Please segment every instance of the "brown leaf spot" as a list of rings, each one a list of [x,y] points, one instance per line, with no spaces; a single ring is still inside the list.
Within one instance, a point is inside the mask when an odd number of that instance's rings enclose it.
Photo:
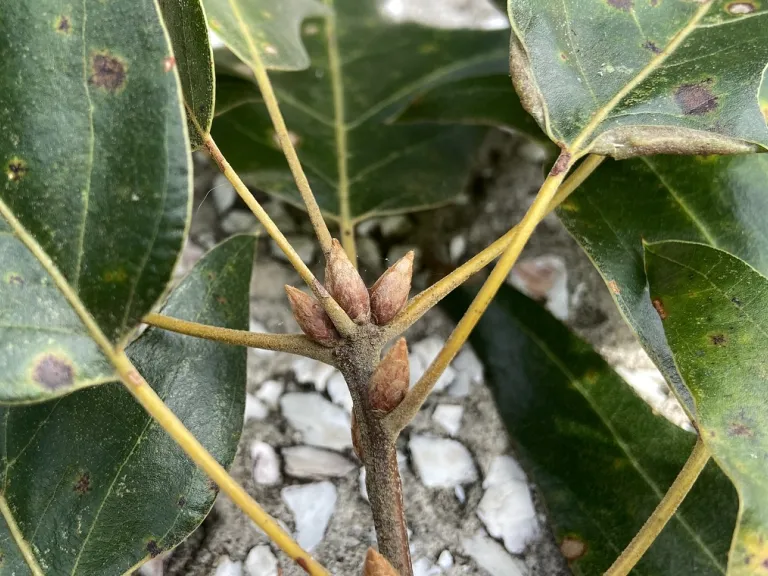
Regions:
[[[71,21],[69,17],[64,15],[60,15],[57,19],[55,23],[55,30],[60,33],[64,34],[68,34],[72,31],[72,26]]]
[[[67,358],[51,354],[45,354],[36,362],[33,371],[33,379],[40,384],[51,390],[56,390],[62,388],[71,386],[74,382],[74,369],[71,363]]]
[[[731,300],[732,303],[739,307],[743,304],[742,303],[741,300],[737,297],[733,297]]]
[[[310,573],[310,571],[308,563],[306,559],[302,557],[296,557],[296,562],[305,572]]]
[[[560,59],[565,62],[569,59],[568,58],[566,54],[567,53],[561,52],[559,54]]]
[[[126,67],[124,62],[119,58],[107,52],[96,52],[91,55],[91,74],[88,81],[92,85],[112,93],[116,93],[124,87],[126,80]]]
[[[571,156],[569,153],[564,152],[560,154],[560,155],[550,171],[550,176],[556,176],[563,173],[567,169],[570,162]]]
[[[660,4],[660,0],[650,0],[650,4],[652,7],[656,7]]]
[[[179,508],[183,508],[186,504],[186,499],[184,496],[180,496],[177,501],[177,505]]]
[[[633,0],[607,0],[609,5],[615,8],[626,12],[630,12],[633,7]]]
[[[741,422],[734,422],[729,425],[728,432],[729,436],[748,437],[754,437],[754,432],[748,426]]]
[[[77,481],[74,486],[73,490],[78,493],[82,495],[86,493],[90,490],[90,477],[87,472],[80,475]]]
[[[569,537],[564,538],[560,545],[561,552],[568,562],[576,560],[584,556],[587,548],[586,544],[581,540],[577,538],[569,536]]]
[[[678,87],[675,93],[675,99],[685,115],[703,115],[716,109],[718,104],[718,97],[711,91],[712,80],[709,79],[702,82],[682,85]]]
[[[661,300],[659,299],[653,299],[652,303],[655,309],[659,315],[662,320],[667,319],[667,313],[665,309]]]
[[[176,60],[173,56],[169,56],[163,59],[163,66],[164,72],[168,73],[169,72],[174,68],[176,64]]]
[[[208,486],[209,490],[215,493],[219,493],[219,487],[217,483],[213,480],[212,479],[208,479]]]
[[[647,49],[654,53],[654,54],[658,54],[661,53],[661,49],[653,42],[650,39],[643,44],[643,48]]]
[[[740,15],[753,13],[756,9],[755,3],[749,2],[732,2],[726,5],[725,9],[729,14],[736,15]]]
[[[22,286],[25,284],[24,280],[22,276],[13,272],[11,272],[6,275],[5,279],[8,284],[14,286]]]
[[[24,178],[28,172],[28,167],[25,161],[17,157],[13,157],[8,163],[6,172],[7,176],[10,181],[17,182]]]
[[[151,540],[146,544],[146,549],[152,558],[156,557],[163,552],[163,549],[159,546],[155,540]]]
[[[713,345],[721,347],[726,345],[726,340],[727,342],[726,336],[723,334],[715,334],[710,336],[710,340]]]
[[[620,294],[620,289],[616,281],[612,280],[608,282],[608,286],[612,293],[617,295]]]

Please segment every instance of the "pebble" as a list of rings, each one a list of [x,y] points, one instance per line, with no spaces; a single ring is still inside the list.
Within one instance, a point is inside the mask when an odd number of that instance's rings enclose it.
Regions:
[[[268,380],[263,382],[255,394],[256,397],[272,410],[276,409],[285,387],[284,383],[276,380]]]
[[[303,236],[289,236],[287,238],[300,258],[304,263],[309,265],[313,262],[317,247],[313,239]],[[279,246],[272,239],[270,245],[272,255],[277,259],[289,262],[288,258]]]
[[[503,540],[505,548],[513,554],[520,554],[525,550],[526,546],[537,538],[539,529],[534,506],[525,474],[515,460],[509,456],[498,456],[493,461],[483,484],[485,492],[478,506],[477,514],[486,527],[489,534],[495,538]]]
[[[280,406],[283,414],[293,428],[300,432],[304,442],[311,445],[338,450],[342,450],[352,446],[350,416],[341,408],[333,404],[317,393],[287,393],[280,400]]]
[[[415,343],[412,347],[409,359],[411,367],[411,387],[415,384],[443,348],[446,341],[438,337],[434,336]],[[435,384],[433,391],[438,392],[442,391],[452,383],[456,376],[456,371],[450,366],[448,366]]]
[[[428,558],[421,558],[412,563],[413,572],[413,576],[438,576],[442,572],[440,568],[432,563]]]
[[[342,407],[346,412],[351,414],[353,406],[353,401],[349,389],[343,376],[340,371],[335,371],[327,381],[327,391],[333,403]]]
[[[244,566],[246,576],[280,576],[282,572],[277,559],[268,545],[259,545],[251,549],[248,554]]]
[[[446,549],[441,552],[439,556],[437,561],[437,565],[444,570],[446,570],[452,567],[454,563],[453,556],[450,551]]]
[[[214,576],[243,576],[243,567],[242,562],[234,562],[226,555],[224,555],[219,558]]]
[[[228,234],[248,233],[252,234],[264,229],[256,218],[251,212],[242,210],[233,210],[221,220],[221,229]]]
[[[432,488],[452,488],[456,485],[470,483],[476,481],[478,476],[474,462],[467,448],[455,440],[423,435],[413,435],[409,443],[412,458],[417,474],[425,486]]]
[[[326,529],[335,509],[337,498],[337,490],[332,483],[326,481],[310,484],[289,486],[281,489],[281,497],[294,516],[296,532],[295,536],[299,545],[306,550],[311,551],[322,541]]]
[[[223,214],[229,210],[234,205],[237,198],[237,193],[232,185],[223,174],[216,174],[213,179],[212,185],[212,189],[210,193],[213,198],[213,202],[219,214]]]
[[[469,377],[471,383],[476,384],[482,384],[484,379],[484,370],[483,365],[472,348],[466,343],[461,349],[452,363],[452,366],[459,372]]]
[[[462,485],[456,485],[454,488],[454,492],[456,497],[460,504],[462,504],[466,503],[466,493]]]
[[[168,554],[161,554],[161,555],[151,559],[140,567],[138,571],[139,576],[163,576],[164,572],[164,561]]]
[[[336,371],[334,367],[313,359],[299,356],[293,362],[291,367],[298,382],[304,384],[313,384],[315,388],[318,392],[323,392],[326,388],[328,380]]]
[[[253,464],[253,478],[256,483],[266,485],[274,485],[280,483],[282,478],[281,475],[279,458],[273,447],[264,442],[258,441],[253,441],[250,446],[250,454]]]
[[[463,236],[459,235],[452,238],[449,244],[449,255],[451,262],[456,263],[461,259],[466,250],[467,244],[467,239]]]
[[[479,567],[487,572],[491,576],[527,576],[528,570],[524,562],[508,554],[500,544],[480,532],[471,537],[463,539],[462,544],[465,554],[472,558]]]
[[[257,398],[251,394],[247,394],[246,397],[244,418],[246,422],[253,420],[262,421],[269,415],[269,408]]]
[[[384,237],[389,238],[396,236],[400,237],[407,235],[412,228],[411,223],[407,216],[401,215],[394,215],[381,218],[379,221],[379,230]]]
[[[357,467],[354,463],[340,454],[310,446],[295,446],[282,449],[282,456],[285,463],[285,471],[288,476],[303,479],[321,479],[347,476],[346,475]]]
[[[565,262],[563,258],[553,255],[546,255],[520,261],[509,274],[508,281],[514,287],[535,300],[544,302],[547,309],[558,319],[565,321],[569,319],[569,307],[568,276]]]
[[[464,408],[459,405],[440,404],[436,407],[432,416],[432,420],[439,424],[449,435],[454,436],[459,432],[461,425],[461,421],[463,416]]]

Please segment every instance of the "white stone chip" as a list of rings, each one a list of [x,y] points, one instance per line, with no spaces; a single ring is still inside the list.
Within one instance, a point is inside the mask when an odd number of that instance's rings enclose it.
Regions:
[[[508,456],[499,456],[494,459],[483,485],[485,492],[478,506],[477,514],[486,527],[489,534],[495,538],[502,539],[507,550],[514,554],[521,554],[528,545],[538,537],[539,528],[529,487],[524,473],[515,460]]]
[[[421,558],[412,563],[413,571],[413,576],[438,576],[442,572],[440,568],[436,566],[427,558]]]
[[[443,339],[433,336],[414,344],[411,349],[411,354],[409,357],[411,372],[411,379],[410,386],[413,386],[423,374],[442,349],[445,343]],[[435,384],[433,391],[439,392],[445,389],[452,383],[456,376],[456,371],[450,366],[448,366]]]
[[[243,567],[242,562],[234,562],[226,555],[219,558],[214,576],[243,576]]]
[[[457,263],[460,259],[466,250],[467,245],[467,241],[465,237],[460,235],[457,235],[450,240],[449,247],[449,257],[452,262]]]
[[[304,384],[313,384],[315,388],[318,392],[323,392],[326,388],[327,382],[334,372],[335,368],[331,366],[313,359],[298,356],[291,366],[297,381]]]
[[[464,504],[466,501],[466,493],[462,485],[456,485],[454,488],[454,492],[456,497],[460,504]]]
[[[144,564],[139,568],[138,573],[141,576],[163,576],[164,572],[164,561],[168,554],[166,553],[153,558]]]
[[[304,442],[311,445],[339,450],[352,447],[350,416],[341,408],[333,404],[317,393],[289,393],[282,396],[280,402],[281,410],[290,425],[301,433]]]
[[[311,446],[295,446],[284,448],[282,452],[286,474],[291,477],[305,479],[321,479],[345,476],[357,467],[354,463],[340,454]]]
[[[335,371],[327,381],[327,391],[333,403],[342,407],[346,412],[351,414],[353,406],[353,401],[346,382],[341,372]]]
[[[417,474],[425,486],[435,488],[451,488],[457,485],[477,481],[478,475],[474,462],[470,453],[462,444],[454,440],[424,435],[413,435],[409,443],[412,458]]]
[[[304,264],[311,264],[314,259],[316,249],[316,245],[314,240],[304,236],[294,236],[287,237],[289,241]],[[274,240],[271,240],[270,245],[272,255],[276,258],[288,262],[288,258]]]
[[[361,467],[359,477],[359,485],[360,493],[363,499],[367,502],[369,502],[369,498],[367,490],[366,479],[366,471],[365,467]]]
[[[465,344],[455,358],[452,363],[454,369],[461,374],[465,374],[469,377],[471,384],[482,384],[484,377],[484,369],[481,362],[472,348],[467,344]]]
[[[337,492],[335,487],[332,483],[326,481],[309,484],[284,487],[281,492],[282,499],[294,515],[296,531],[295,537],[299,545],[306,550],[311,551],[322,541],[326,529],[335,509],[337,498]]]
[[[253,441],[250,446],[250,454],[253,465],[253,475],[255,483],[266,485],[274,485],[280,483],[281,479],[280,463],[277,455],[273,447],[264,442],[258,441]]]
[[[462,539],[462,545],[465,554],[472,558],[479,567],[487,572],[489,576],[527,576],[528,570],[524,562],[508,554],[502,546],[479,531],[474,537]]]
[[[276,380],[268,380],[263,382],[254,395],[271,409],[276,409],[285,387],[284,383]]]
[[[217,174],[214,178],[212,184],[212,188],[210,193],[213,198],[213,202],[219,214],[227,212],[234,204],[237,198],[237,193],[232,185],[223,174]]]
[[[569,307],[568,276],[565,261],[561,257],[552,255],[545,255],[535,258],[527,259],[519,262],[509,274],[508,281],[514,287],[535,300],[544,301],[547,309],[557,318],[564,321],[569,318]]]
[[[268,407],[257,398],[251,394],[247,394],[246,397],[244,418],[246,422],[252,420],[263,421],[268,415],[269,411]]]
[[[461,405],[440,404],[435,409],[432,416],[432,420],[438,424],[447,432],[454,437],[460,430],[464,409]]]
[[[248,554],[244,566],[246,576],[280,576],[282,572],[277,559],[268,545],[258,545],[251,549]]]
[[[454,558],[450,551],[446,549],[441,552],[439,556],[437,561],[437,565],[444,570],[446,570],[452,567],[454,563]]]
[[[221,220],[221,227],[223,231],[229,234],[248,233],[255,233],[262,229],[261,225],[250,211],[237,210],[233,210]]]

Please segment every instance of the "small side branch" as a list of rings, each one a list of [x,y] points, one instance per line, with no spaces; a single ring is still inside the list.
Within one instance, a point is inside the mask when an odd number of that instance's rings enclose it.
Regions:
[[[398,434],[416,415],[432,390],[436,382],[461,348],[500,287],[504,282],[538,223],[546,216],[548,209],[573,162],[570,155],[563,151],[541,187],[532,205],[517,227],[517,231],[488,278],[473,301],[468,310],[456,327],[443,348],[421,378],[406,396],[397,408],[385,417],[385,424],[391,433]]]
[[[302,260],[290,243],[243,182],[223,155],[210,135],[205,135],[203,141],[212,158],[243,200],[284,254],[320,302],[341,335],[348,336],[355,332],[356,326],[349,317],[331,297]]]
[[[710,452],[699,437],[691,454],[675,480],[657,507],[638,533],[610,568],[605,572],[605,576],[624,576],[628,575],[652,544],[674,514],[700,475],[710,458]]]
[[[135,368],[128,357],[122,352],[113,353],[111,359],[126,388],[152,417],[176,442],[181,448],[219,487],[241,509],[260,527],[275,544],[312,576],[331,576],[328,572],[293,540],[291,536],[280,527],[227,472],[163,402]]]
[[[154,313],[150,313],[143,320],[146,324],[166,330],[195,337],[222,342],[227,344],[267,350],[280,351],[312,358],[330,365],[335,365],[331,350],[318,344],[301,334],[267,334],[236,330],[201,324],[174,318]]]
[[[515,226],[485,249],[442,279],[413,298],[405,309],[387,327],[387,338],[392,338],[404,332],[428,311],[440,302],[443,298],[486,266],[504,252],[518,234],[519,226]],[[567,199],[570,194],[578,188],[606,157],[592,154],[587,157],[574,171],[572,175],[559,187],[556,194],[545,210],[547,215]]]

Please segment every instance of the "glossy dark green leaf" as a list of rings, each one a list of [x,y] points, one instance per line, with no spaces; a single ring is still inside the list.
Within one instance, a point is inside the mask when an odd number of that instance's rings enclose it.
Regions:
[[[196,149],[202,146],[202,136],[209,134],[213,119],[215,104],[215,76],[212,51],[210,43],[205,12],[200,0],[157,0],[172,44],[175,61],[169,61],[169,66],[176,64],[179,72],[187,115],[189,136],[192,148]]]
[[[681,158],[658,156],[619,162],[607,161],[572,195],[558,212],[563,223],[588,254],[604,278],[623,315],[638,335],[643,346],[671,384],[689,412],[693,413],[694,407],[674,365],[661,323],[649,297],[643,264],[642,241],[683,240],[707,243],[735,254],[763,272],[768,272],[768,221],[764,215],[768,213],[768,158],[759,154],[746,156]]]
[[[768,129],[756,97],[768,57],[768,9],[764,2],[720,0],[508,0],[513,33],[510,69],[523,102],[552,140],[574,153],[590,152],[622,158],[653,153],[733,153],[767,149]]]
[[[436,30],[412,24],[393,24],[377,12],[375,0],[335,0],[335,27],[329,31],[325,20],[308,20],[301,30],[313,64],[306,72],[272,74],[272,79],[301,160],[321,208],[332,218],[356,222],[371,215],[417,209],[447,202],[461,193],[476,148],[488,130],[475,126],[389,125],[388,121],[414,96],[431,86],[465,77],[482,76],[505,71],[508,51],[508,31]],[[248,183],[300,205],[300,197],[271,129],[271,123],[254,87],[250,103],[218,112],[213,127],[214,138],[237,171]],[[219,85],[218,101],[228,100],[226,92],[235,88],[232,82]],[[220,75],[224,65],[216,64]]]
[[[583,550],[569,564],[575,575],[596,576],[603,574],[648,518],[682,467],[695,444],[695,437],[654,413],[589,345],[572,334],[566,327],[530,299],[504,285],[469,338],[485,367],[486,381],[490,385],[517,454],[543,498],[556,539],[571,551]],[[680,509],[632,573],[647,576],[722,575],[737,510],[736,496],[732,486],[715,464],[710,464]],[[455,319],[461,317],[473,294],[463,288],[447,299],[447,309]]]
[[[310,17],[330,14],[328,7],[319,0],[203,0],[209,19],[210,26],[239,58],[252,65],[254,61],[253,52],[257,51],[259,57],[267,68],[281,70],[303,70],[309,66],[309,58],[301,40],[300,29],[303,20]]]
[[[450,124],[472,124],[504,127],[530,136],[536,140],[549,143],[548,139],[531,115],[524,110],[507,74],[476,78],[468,78],[441,85],[416,96],[406,109],[397,117],[396,122],[436,122]]]
[[[36,401],[105,381],[113,376],[80,318],[89,315],[110,346],[125,341],[164,292],[181,248],[190,212],[190,160],[177,74],[166,69],[171,53],[154,1],[105,3],[100,0],[66,3],[53,0],[33,0],[5,3],[0,11],[0,84],[2,95],[0,110],[0,166],[3,174],[0,192],[0,402]],[[74,301],[81,308],[79,317],[74,311]],[[64,277],[56,284],[56,271]]]
[[[702,244],[679,242],[647,244],[645,254],[652,297],[658,301],[664,327],[678,367],[693,396],[697,410],[697,422],[703,438],[715,458],[736,485],[741,501],[738,524],[729,559],[729,576],[761,575],[768,571],[768,406],[768,373],[766,369],[766,335],[768,331],[768,279],[743,261],[726,252]]]
[[[20,551],[22,544],[45,575],[121,575],[144,560],[178,544],[205,519],[218,490],[117,381],[39,405],[1,409],[2,485],[0,500],[0,574],[28,575],[34,573]],[[245,400],[246,349],[150,328],[127,348],[128,356],[172,411],[225,467],[232,463],[241,431]],[[255,238],[240,236],[229,240],[206,255],[172,294],[162,313],[179,318],[241,330],[248,327],[248,297]]]

